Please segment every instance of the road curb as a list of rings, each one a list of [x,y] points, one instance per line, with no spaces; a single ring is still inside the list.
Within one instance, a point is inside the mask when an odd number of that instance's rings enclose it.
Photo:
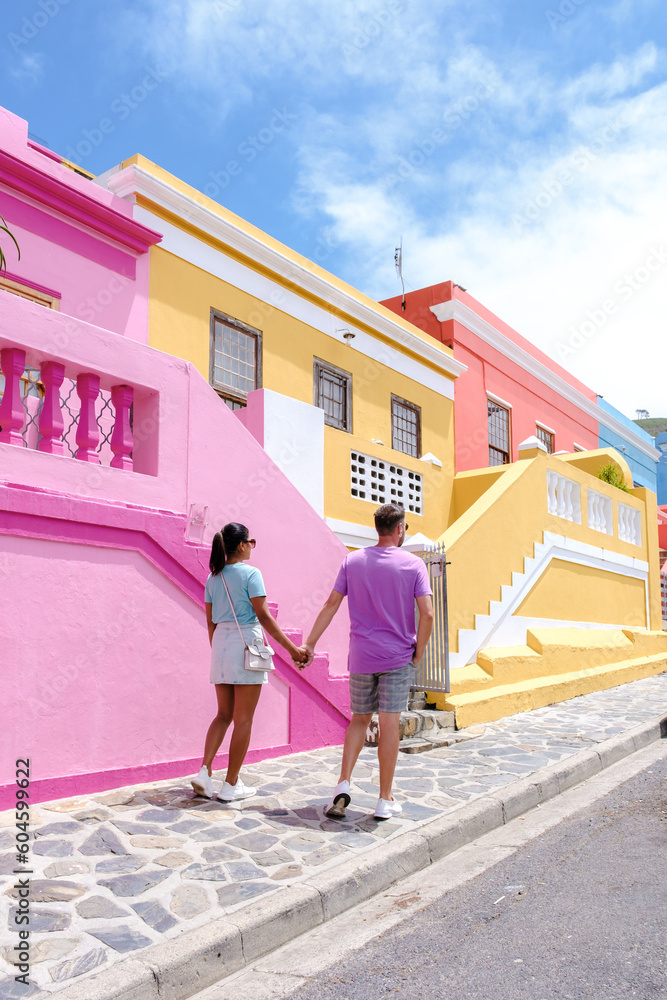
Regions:
[[[343,863],[250,904],[199,929],[149,947],[140,954],[54,994],[61,1000],[185,1000],[306,932],[362,902],[460,848],[667,735],[667,714],[661,714],[592,748],[588,748],[447,813]]]

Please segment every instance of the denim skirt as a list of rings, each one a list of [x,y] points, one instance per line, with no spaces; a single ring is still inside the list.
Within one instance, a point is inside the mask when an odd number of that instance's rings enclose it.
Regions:
[[[211,661],[210,682],[214,684],[264,684],[268,682],[267,672],[246,670],[244,666],[244,647],[236,622],[218,622],[213,635],[211,653]],[[257,623],[240,626],[246,642],[250,644],[252,640],[258,638],[264,642],[261,624]]]

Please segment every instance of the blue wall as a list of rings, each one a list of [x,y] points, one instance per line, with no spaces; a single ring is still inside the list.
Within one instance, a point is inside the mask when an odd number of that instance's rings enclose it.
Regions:
[[[625,458],[631,470],[635,485],[646,487],[657,493],[657,471],[658,463],[645,454],[629,440],[617,434],[600,422],[599,429],[599,439],[600,447],[612,447],[619,451]],[[653,437],[598,395],[597,401],[599,407],[614,417],[636,435],[640,436],[648,445],[654,445]]]
[[[656,445],[662,452],[662,456],[658,464],[657,479],[657,485],[658,503],[660,506],[667,505],[667,432],[663,432],[655,438]]]

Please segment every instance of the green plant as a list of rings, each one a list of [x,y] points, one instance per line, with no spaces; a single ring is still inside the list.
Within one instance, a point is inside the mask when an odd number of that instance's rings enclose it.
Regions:
[[[0,232],[3,232],[7,234],[13,242],[17,249],[18,259],[20,259],[20,249],[17,241],[14,236],[8,228],[6,224],[6,220],[0,215]],[[6,271],[7,263],[5,255],[1,245],[0,246],[0,273]]]
[[[631,492],[618,467],[612,462],[601,467],[597,475],[597,478],[627,493]]]

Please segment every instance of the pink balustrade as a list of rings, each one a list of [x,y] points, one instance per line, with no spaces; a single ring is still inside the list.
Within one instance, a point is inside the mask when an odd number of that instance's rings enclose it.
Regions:
[[[5,386],[0,385],[0,442],[50,454],[72,457],[91,464],[101,464],[124,470],[132,470],[133,435],[132,420],[133,387],[124,384],[112,385],[109,390],[101,390],[100,376],[90,372],[82,372],[67,378],[64,364],[47,359],[39,365],[26,367],[26,352],[18,348],[5,348],[0,353],[0,367]]]

